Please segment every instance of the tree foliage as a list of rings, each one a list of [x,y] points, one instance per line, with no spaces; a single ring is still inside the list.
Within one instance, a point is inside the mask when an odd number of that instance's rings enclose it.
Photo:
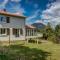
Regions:
[[[55,29],[52,28],[49,22],[43,31],[43,38],[47,40],[50,40],[56,43],[60,43],[60,24],[56,25]]]
[[[48,39],[51,35],[52,37],[53,32],[53,28],[52,30],[50,23],[48,23],[43,32],[43,38]]]
[[[56,42],[59,43],[60,43],[60,24],[58,24],[57,26],[56,24],[55,30]]]

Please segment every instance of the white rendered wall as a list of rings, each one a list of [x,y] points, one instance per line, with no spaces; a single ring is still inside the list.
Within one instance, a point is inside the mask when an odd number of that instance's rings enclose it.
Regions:
[[[18,37],[16,37],[12,35],[8,36],[9,35],[4,35],[0,36],[0,40],[3,41],[8,41],[10,37],[10,40],[25,40],[25,19],[23,18],[11,17],[10,18],[10,23],[1,23],[0,21],[0,28],[11,28],[9,29],[16,28],[22,28],[23,30],[23,35]],[[12,32],[9,33],[12,34]]]

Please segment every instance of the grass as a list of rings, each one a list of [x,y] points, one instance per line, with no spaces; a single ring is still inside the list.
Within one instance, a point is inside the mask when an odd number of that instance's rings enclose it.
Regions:
[[[15,43],[15,45],[6,46],[2,47],[0,47],[0,60],[60,60],[60,44],[55,44],[51,42],[47,41],[40,41],[43,42],[39,44],[33,43],[26,43],[24,45],[24,41],[23,44],[21,41],[19,45],[19,42]]]
[[[55,44],[51,42],[47,41],[49,42],[45,41],[42,41],[42,43],[37,45],[35,44],[27,44],[26,46],[30,47],[31,48],[41,49],[42,50],[50,53],[50,56],[47,57],[47,60],[60,60],[60,44]]]

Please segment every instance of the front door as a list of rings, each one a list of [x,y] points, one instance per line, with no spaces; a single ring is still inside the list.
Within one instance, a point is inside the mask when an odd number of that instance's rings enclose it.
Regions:
[[[19,37],[19,29],[13,29],[13,35],[15,35],[15,37]]]

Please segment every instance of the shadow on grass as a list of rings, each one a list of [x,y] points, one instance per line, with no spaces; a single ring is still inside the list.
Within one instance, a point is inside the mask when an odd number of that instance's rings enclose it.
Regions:
[[[50,54],[51,53],[41,50],[39,50],[35,48],[30,48],[25,46],[17,45],[12,45],[8,47],[6,47],[6,46],[2,48],[4,49],[0,51],[0,60],[46,60],[46,59]]]

